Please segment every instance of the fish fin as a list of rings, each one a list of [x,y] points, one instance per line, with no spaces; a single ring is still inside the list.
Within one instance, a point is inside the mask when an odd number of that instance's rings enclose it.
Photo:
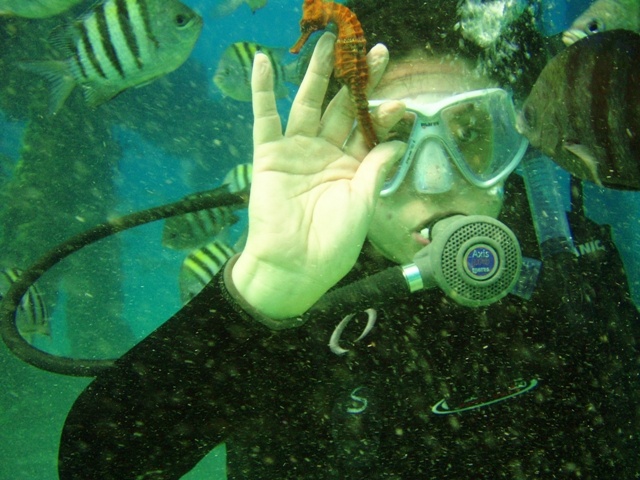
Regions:
[[[35,344],[34,343],[34,334],[30,332],[28,333],[21,333],[22,338],[28,343],[31,345]]]
[[[245,0],[248,5],[251,9],[252,13],[254,13],[259,9],[263,8],[267,3],[267,0]]]
[[[229,246],[231,244],[232,236],[231,228],[232,224],[221,228],[219,232],[212,238],[207,240],[207,244],[216,241],[220,242],[225,245]]]
[[[284,81],[297,85],[300,85],[305,74],[299,71],[300,67],[298,59],[290,63],[283,65],[282,70],[284,74]]]
[[[47,42],[65,58],[71,57],[75,55],[76,45],[81,38],[81,33],[83,30],[83,24],[86,20],[98,7],[104,0],[93,1],[91,5],[81,13],[68,21],[53,28],[49,33],[47,37]]]
[[[76,82],[68,65],[65,61],[57,60],[50,60],[46,61],[22,62],[17,64],[21,69],[35,73],[42,76],[50,82],[51,97],[49,106],[50,113],[54,114],[58,112],[75,87]]]
[[[46,324],[44,324],[38,329],[38,333],[42,335],[43,336],[50,337],[52,336],[51,329],[50,325]]]
[[[262,45],[256,45],[256,51],[260,51],[267,54],[271,56],[276,63],[282,64],[284,57],[289,54],[289,49],[286,47],[270,47]]]
[[[120,93],[121,89],[107,88],[100,88],[92,87],[88,85],[82,85],[83,92],[86,104],[90,107],[94,108],[106,102],[114,97],[119,93]]]
[[[67,25],[59,25],[52,29],[47,38],[47,43],[50,45],[65,58],[73,57],[74,42],[78,37],[77,28],[74,28]]]
[[[94,108],[112,99],[129,88],[130,87],[117,87],[113,86],[107,87],[95,87],[88,85],[82,85],[85,99],[88,106]],[[162,76],[161,74],[139,84],[133,85],[132,88],[140,88],[148,85]]]
[[[141,83],[134,85],[133,88],[139,88],[144,87],[154,82],[163,76],[165,75],[163,74],[159,74],[161,75],[157,75]]]
[[[587,180],[591,180],[599,186],[603,186],[598,173],[598,160],[590,149],[586,146],[582,144],[568,143],[564,143],[562,147],[578,157],[590,176]]]
[[[337,35],[337,29],[334,23],[330,23],[327,28],[320,32],[314,32],[310,37],[297,55],[297,60],[291,64],[287,64],[283,68],[285,71],[285,77],[288,75],[287,81],[299,85],[304,77],[306,73],[311,58],[316,45],[323,33],[328,31]],[[286,71],[290,66],[291,69],[295,68],[296,71],[290,73]]]

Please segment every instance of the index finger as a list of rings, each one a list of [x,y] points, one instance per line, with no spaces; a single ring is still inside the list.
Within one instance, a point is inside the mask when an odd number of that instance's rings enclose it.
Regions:
[[[274,91],[274,81],[271,63],[267,55],[258,51],[254,57],[251,80],[252,98],[252,103],[254,118],[253,135],[254,147],[262,144],[271,142],[282,138],[282,128],[280,118],[278,113]]]
[[[287,137],[299,134],[307,136],[317,136],[319,129],[322,106],[325,94],[327,89],[334,63],[333,50],[336,37],[331,33],[324,33],[316,45],[306,73],[293,103],[289,116],[286,132]]]

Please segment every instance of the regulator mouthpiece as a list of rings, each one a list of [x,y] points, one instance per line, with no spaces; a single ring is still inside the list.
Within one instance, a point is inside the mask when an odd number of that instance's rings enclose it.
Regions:
[[[479,215],[468,216],[456,215],[437,222],[430,230],[431,243],[416,254],[413,263],[402,267],[404,276],[411,292],[437,286],[447,295],[463,306],[474,307],[485,306],[500,300],[512,290],[519,278],[522,261],[520,246],[513,232],[501,222],[491,217]]]

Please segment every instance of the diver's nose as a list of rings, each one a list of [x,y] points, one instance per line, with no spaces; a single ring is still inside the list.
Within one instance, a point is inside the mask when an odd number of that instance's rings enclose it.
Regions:
[[[436,194],[445,193],[451,190],[454,181],[451,160],[448,154],[441,143],[434,139],[430,139],[425,142],[416,156],[416,160],[414,164],[414,186],[419,193],[430,194]]]

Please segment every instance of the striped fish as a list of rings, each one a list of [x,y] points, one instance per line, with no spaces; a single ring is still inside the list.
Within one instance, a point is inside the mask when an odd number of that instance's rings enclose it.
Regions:
[[[66,58],[59,61],[27,62],[20,65],[24,68],[43,75],[51,81],[52,91],[51,109],[54,113],[59,110],[75,86],[79,85],[83,88],[86,102],[90,106],[96,106],[107,101],[127,88],[143,85],[178,68],[189,56],[202,29],[202,19],[198,14],[177,0],[104,0],[74,22],[56,32],[52,40]]]
[[[31,344],[35,335],[51,336],[50,323],[50,318],[47,309],[40,292],[36,285],[32,285],[22,299],[16,315],[16,325],[21,335]],[[0,301],[9,290],[11,286],[19,277],[22,273],[21,269],[13,268],[5,268],[0,270]]]
[[[586,37],[568,47],[556,56],[545,66],[523,106],[517,122],[519,131],[528,138],[531,145],[538,148],[571,174],[582,179],[613,188],[640,190],[640,47],[640,35],[626,30],[613,30]]]
[[[230,207],[219,207],[206,210],[201,210],[169,218],[165,222],[163,233],[162,244],[166,247],[174,249],[190,249],[200,247],[217,235],[225,228],[238,222],[239,219]],[[191,198],[194,196],[189,196],[185,198]]]
[[[228,207],[219,207],[189,213],[169,218],[165,221],[163,232],[162,244],[166,247],[174,249],[194,249],[204,245],[211,240],[227,227],[232,225],[239,221],[232,208]],[[229,190],[233,193],[248,191],[251,182],[252,170],[252,164],[246,163],[235,166],[224,176],[223,184],[229,185]],[[198,194],[186,196],[186,199],[197,197]]]
[[[56,15],[63,12],[82,1],[83,0],[0,0],[0,15],[14,15],[27,18],[44,18]]]
[[[179,275],[179,284],[182,303],[186,303],[204,288],[219,271],[226,262],[236,253],[234,249],[221,240],[217,239],[204,246],[191,252],[184,260]]]
[[[296,60],[284,66],[283,58],[287,53],[287,48],[271,47],[265,47],[253,42],[237,42],[232,44],[224,51],[213,78],[213,82],[220,91],[226,96],[239,101],[251,101],[251,74],[254,56],[259,51],[267,55],[271,62],[274,73],[274,91],[277,98],[284,98],[288,96],[289,92],[284,82],[299,83],[296,70],[297,64]]]
[[[253,167],[251,163],[244,163],[238,165],[230,170],[226,175],[222,183],[229,186],[229,191],[233,193],[241,192],[248,189],[251,183]]]

